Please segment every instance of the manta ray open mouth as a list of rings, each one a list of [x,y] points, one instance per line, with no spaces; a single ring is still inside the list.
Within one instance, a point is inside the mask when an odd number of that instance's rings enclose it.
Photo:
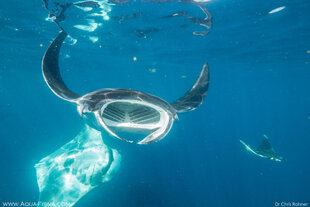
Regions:
[[[158,123],[160,120],[160,113],[156,110],[153,108],[144,105],[126,102],[114,102],[105,107],[101,114],[105,119],[107,124],[108,121],[110,123],[106,125],[113,126],[114,123],[129,123],[138,125],[151,124]]]
[[[166,122],[168,118],[168,114],[164,111],[157,107],[152,105],[152,106],[144,102],[135,101],[131,100],[123,100],[121,101],[115,101],[111,103],[108,103],[102,106],[100,114],[102,121],[111,129],[118,130],[125,130],[126,132],[133,131],[136,133],[138,131],[144,134],[149,134],[162,126]]]

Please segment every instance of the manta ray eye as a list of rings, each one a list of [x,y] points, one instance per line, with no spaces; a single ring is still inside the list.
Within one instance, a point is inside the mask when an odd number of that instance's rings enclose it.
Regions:
[[[86,114],[86,113],[90,113],[91,111],[89,104],[85,103],[84,104],[80,104],[77,109],[79,114],[81,115],[79,116],[82,116]]]

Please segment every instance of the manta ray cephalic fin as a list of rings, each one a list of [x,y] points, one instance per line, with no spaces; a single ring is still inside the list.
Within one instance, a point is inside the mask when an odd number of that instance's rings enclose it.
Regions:
[[[62,78],[60,73],[59,64],[59,53],[63,42],[67,36],[67,33],[63,30],[61,30],[61,31],[53,41],[48,48],[43,58],[42,63],[42,70],[44,78],[50,89],[59,97],[67,101],[73,102],[77,99],[81,96],[73,92],[67,87]]]
[[[209,68],[207,63],[205,63],[202,69],[198,78],[192,88],[180,98],[171,104],[178,113],[186,112],[191,111],[197,108],[203,101],[207,93],[208,88],[209,84]]]

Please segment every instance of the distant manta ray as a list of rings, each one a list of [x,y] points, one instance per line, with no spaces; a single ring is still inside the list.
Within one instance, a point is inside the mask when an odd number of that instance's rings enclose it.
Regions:
[[[95,129],[108,132],[111,135],[119,139],[130,143],[134,142],[138,144],[147,144],[158,141],[165,137],[170,130],[175,119],[178,119],[177,113],[187,112],[196,109],[203,101],[206,95],[209,83],[209,71],[207,63],[204,64],[199,76],[192,88],[180,98],[171,104],[155,96],[139,91],[128,89],[103,89],[91,92],[84,95],[80,95],[70,90],[64,82],[61,76],[59,66],[59,53],[63,42],[68,34],[60,27],[61,31],[49,46],[43,58],[42,65],[43,75],[46,82],[50,89],[59,97],[64,100],[68,101],[77,105],[77,109],[80,115],[87,120],[88,124]],[[140,131],[147,132],[147,136],[140,140],[133,139],[131,140],[120,137],[117,132],[138,132]]]
[[[283,157],[277,155],[275,151],[271,145],[267,136],[265,134],[261,143],[258,148],[254,149],[251,148],[251,147],[241,140],[240,141],[240,142],[246,149],[247,150],[252,153],[260,157],[266,158],[272,160],[280,162],[283,160]]]

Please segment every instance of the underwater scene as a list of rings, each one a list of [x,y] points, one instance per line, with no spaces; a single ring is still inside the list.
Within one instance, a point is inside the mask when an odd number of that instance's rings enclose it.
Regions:
[[[0,1],[0,169],[0,206],[88,207],[240,207],[309,206],[310,197],[310,0],[273,0],[269,1],[221,0],[47,0],[28,1]]]

